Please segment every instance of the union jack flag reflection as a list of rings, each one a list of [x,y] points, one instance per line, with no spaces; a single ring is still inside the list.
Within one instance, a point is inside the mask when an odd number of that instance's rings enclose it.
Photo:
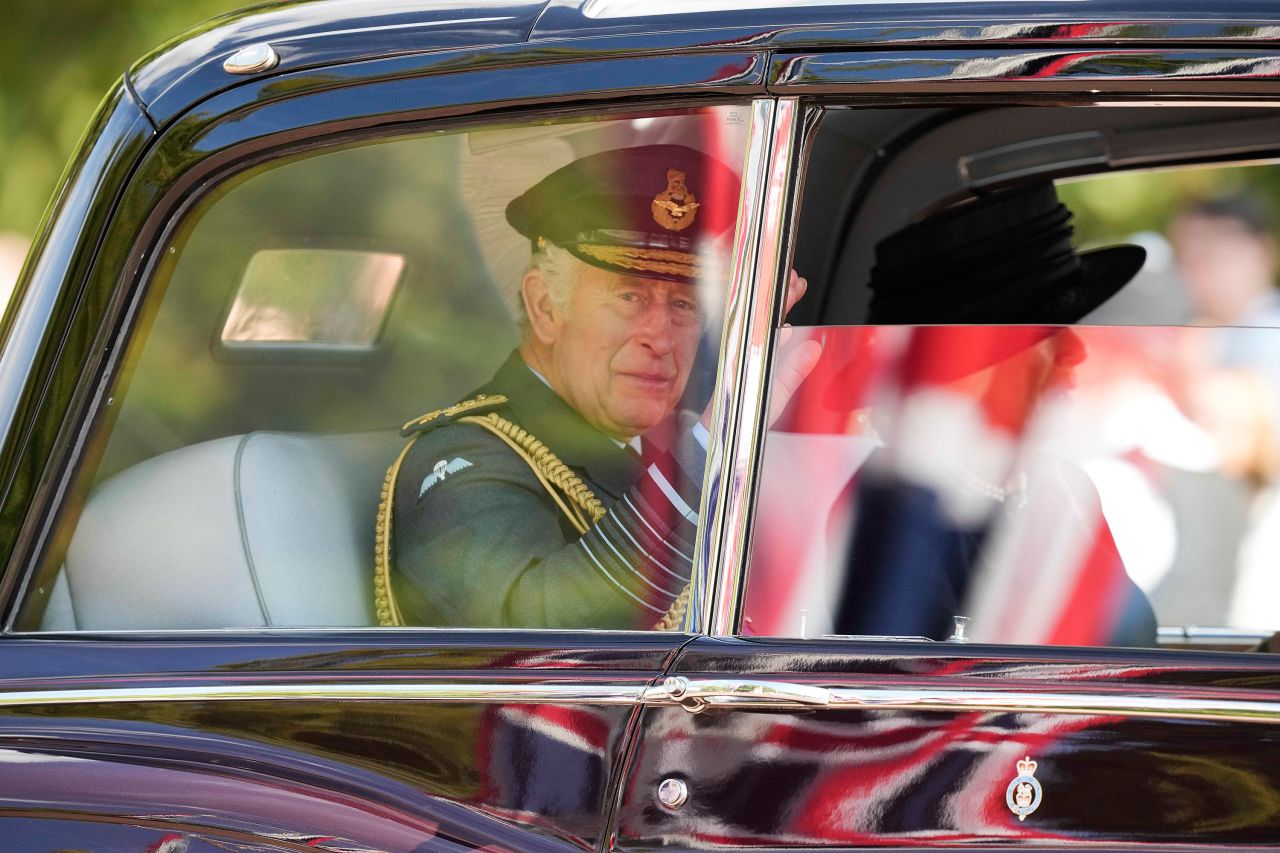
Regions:
[[[836,634],[948,638],[960,614],[972,620],[966,636],[976,641],[1070,645],[1155,645],[1156,622],[1148,600],[1126,574],[1094,486],[1078,462],[1090,442],[1069,399],[1092,332],[1107,331],[1064,325],[835,327],[793,331],[822,340],[823,357],[769,438],[752,572],[748,580],[744,632],[766,635]],[[775,487],[771,480],[802,477],[803,489]]]

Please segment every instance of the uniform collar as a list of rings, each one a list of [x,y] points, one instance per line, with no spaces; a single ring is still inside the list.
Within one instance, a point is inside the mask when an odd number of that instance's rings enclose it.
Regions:
[[[590,481],[605,491],[613,498],[618,498],[639,478],[640,464],[609,436],[593,427],[529,368],[515,350],[498,370],[486,390],[505,395],[509,401],[506,406],[515,422],[545,444],[565,463],[571,467],[585,470]]]

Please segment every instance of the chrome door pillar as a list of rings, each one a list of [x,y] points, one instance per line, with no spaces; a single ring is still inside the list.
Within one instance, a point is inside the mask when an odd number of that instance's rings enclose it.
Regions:
[[[686,631],[722,636],[732,635],[736,625],[741,593],[741,581],[749,544],[749,512],[754,498],[754,473],[766,420],[768,367],[781,306],[779,295],[785,285],[786,236],[794,189],[794,156],[802,128],[802,108],[797,98],[755,101],[752,108],[752,132],[743,173],[739,234],[733,250],[721,353],[721,363],[713,399],[713,427],[708,444],[708,466],[699,513],[701,520],[694,558],[694,601],[688,612]]]

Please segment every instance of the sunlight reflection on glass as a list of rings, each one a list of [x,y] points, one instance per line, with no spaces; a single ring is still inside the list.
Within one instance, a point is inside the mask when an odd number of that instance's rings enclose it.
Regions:
[[[258,251],[249,262],[222,333],[222,343],[232,345],[286,343],[368,347],[375,342],[406,261],[401,255],[338,250],[290,249]]]

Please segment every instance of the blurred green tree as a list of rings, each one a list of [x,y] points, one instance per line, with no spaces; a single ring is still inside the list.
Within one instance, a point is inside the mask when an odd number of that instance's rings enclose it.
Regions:
[[[103,95],[136,59],[186,30],[210,18],[250,5],[246,0],[65,0],[48,4],[34,0],[10,0],[0,36],[0,233],[9,232],[31,238],[61,173]],[[1172,174],[1133,172],[1106,179],[1068,183],[1062,187],[1063,200],[1077,213],[1077,239],[1084,244],[1145,230],[1162,231],[1171,215],[1188,201],[1246,189],[1263,196],[1280,213],[1280,169],[1221,169],[1184,169]]]
[[[1130,171],[1070,180],[1059,185],[1059,197],[1075,214],[1076,242],[1085,245],[1122,240],[1138,232],[1164,233],[1171,220],[1180,211],[1196,201],[1238,194],[1253,195],[1270,210],[1273,216],[1280,215],[1280,166],[1273,162],[1256,162],[1248,165],[1192,166]]]
[[[56,183],[99,102],[113,84],[136,59],[181,32],[209,18],[249,4],[244,0],[62,0],[49,3],[32,0],[16,0],[5,5],[5,22],[0,31],[0,199],[0,229],[31,237],[53,192]]]

